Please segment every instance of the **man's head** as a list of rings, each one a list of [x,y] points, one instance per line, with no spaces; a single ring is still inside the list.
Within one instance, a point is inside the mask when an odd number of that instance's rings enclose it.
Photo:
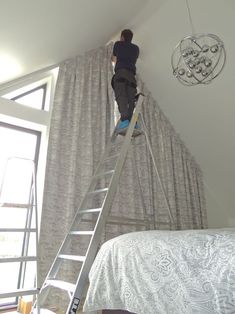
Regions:
[[[121,41],[130,42],[131,42],[133,37],[133,33],[130,29],[126,29],[122,31],[121,34]]]

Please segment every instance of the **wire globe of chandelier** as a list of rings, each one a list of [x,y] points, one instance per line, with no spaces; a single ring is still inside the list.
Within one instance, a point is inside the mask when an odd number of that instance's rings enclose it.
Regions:
[[[187,0],[186,0],[189,16],[193,34],[182,39],[176,46],[172,54],[171,61],[174,76],[183,84],[187,86],[191,86],[199,84],[208,84],[215,78],[219,75],[224,67],[226,59],[226,54],[223,42],[221,41],[219,37],[213,34],[195,34],[194,31],[191,15]]]

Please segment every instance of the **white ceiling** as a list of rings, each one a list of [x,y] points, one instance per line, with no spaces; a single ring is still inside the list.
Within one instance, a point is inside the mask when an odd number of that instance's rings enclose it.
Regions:
[[[196,32],[201,33],[207,32],[217,34],[225,43],[227,54],[227,64],[222,74],[209,85],[192,87],[184,87],[173,77],[170,63],[171,53],[177,42],[185,36],[191,33],[187,12],[185,0],[63,0],[0,0],[0,83],[32,72],[59,62],[63,60],[104,44],[122,29],[129,26],[134,30],[135,35],[134,39],[141,49],[141,54],[137,66],[145,82],[162,109],[169,118],[201,166],[204,173],[209,211],[210,226],[235,224],[235,200],[234,196],[235,166],[235,122],[234,89],[235,63],[233,59],[235,55],[235,44],[233,32],[235,25],[235,0],[189,0]],[[12,72],[4,73],[4,67],[7,63],[6,56],[11,57]],[[13,67],[14,63],[19,67]]]
[[[116,33],[134,16],[145,7],[148,1],[138,0],[60,0],[42,0],[38,1],[26,0],[0,0],[0,83],[21,76],[39,69],[59,62],[63,60],[104,44]]]

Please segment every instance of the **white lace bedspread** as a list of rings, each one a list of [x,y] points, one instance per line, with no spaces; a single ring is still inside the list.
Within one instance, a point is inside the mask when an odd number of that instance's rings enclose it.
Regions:
[[[84,306],[84,311],[93,311],[103,309],[121,309],[140,314],[235,314],[235,229],[225,229],[211,230],[172,231],[155,231],[135,232],[123,235],[108,241],[100,249],[89,275],[90,285]]]

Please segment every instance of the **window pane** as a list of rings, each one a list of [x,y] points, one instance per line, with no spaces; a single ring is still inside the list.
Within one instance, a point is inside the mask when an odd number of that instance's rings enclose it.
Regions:
[[[0,258],[7,257],[11,258],[12,257],[17,257],[21,256],[23,241],[23,236],[24,236],[23,232],[18,233],[16,232],[5,232],[1,234],[0,249]]]
[[[11,157],[19,157],[34,160],[37,142],[38,137],[36,133],[30,133],[26,131],[21,131],[21,129],[15,129],[1,125],[0,126],[0,145],[1,149],[0,156],[0,182],[2,182],[2,178],[6,167],[7,160]]]
[[[27,216],[27,212],[26,208],[17,208],[0,206],[0,228],[25,228],[25,224]],[[34,224],[35,225],[31,227],[33,227],[36,225]],[[0,235],[1,237],[1,233]]]
[[[32,161],[27,159],[9,158],[11,159],[7,159],[3,175],[3,182],[1,188],[0,202],[3,203],[26,204],[28,204],[30,195],[31,188],[33,177],[33,169],[34,165]]]
[[[43,88],[41,88],[37,90],[29,93],[21,97],[14,98],[13,100],[14,100],[19,103],[33,108],[39,109],[43,109],[43,105],[45,89]]]
[[[19,272],[20,267],[20,263],[13,263],[9,264],[5,263],[0,263],[0,279],[1,277],[0,286],[0,290],[3,291],[11,291],[16,289],[17,287],[17,279],[16,274],[20,273]],[[13,298],[0,299],[0,305],[13,304],[16,302],[16,298],[15,297],[11,297]]]

